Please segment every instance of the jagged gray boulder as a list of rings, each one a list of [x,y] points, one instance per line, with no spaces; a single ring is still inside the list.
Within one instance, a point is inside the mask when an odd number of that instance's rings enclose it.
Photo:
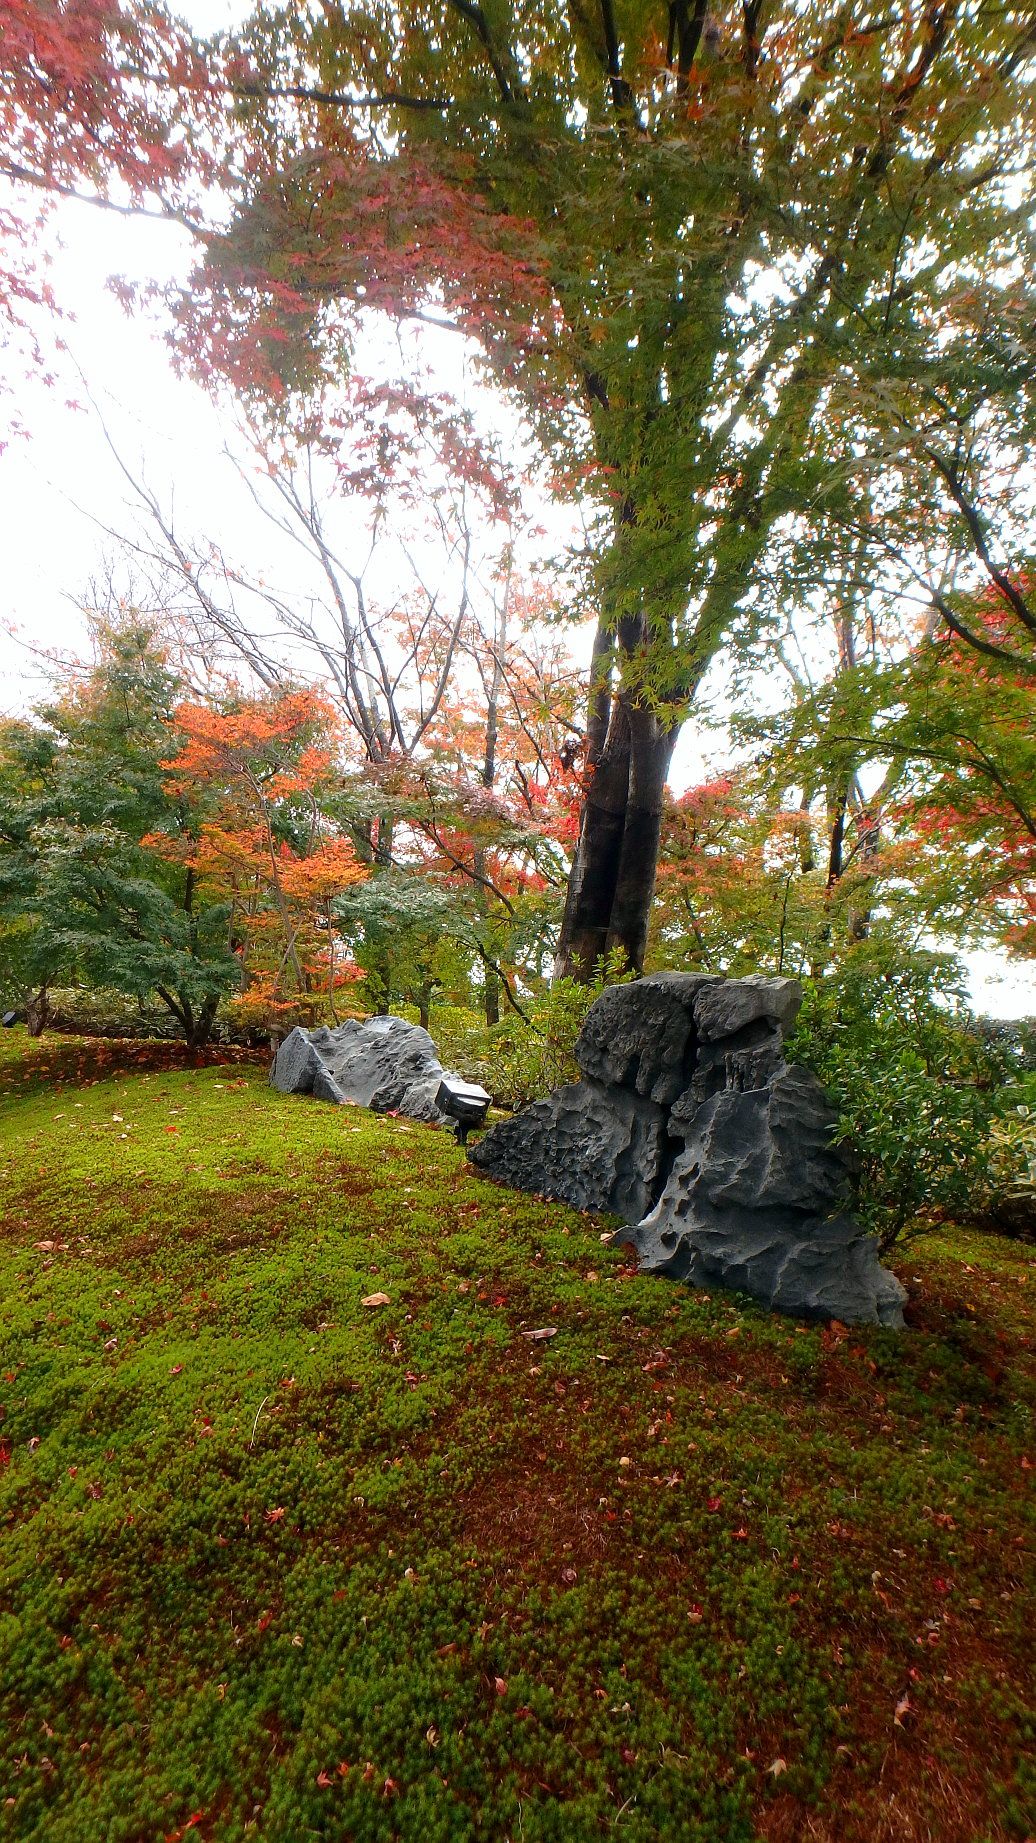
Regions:
[[[696,1033],[693,1010],[694,1000],[701,988],[715,982],[710,975],[669,973],[641,979],[634,985],[619,985],[607,988],[589,1011],[576,1045],[575,1057],[584,1076],[608,1087],[630,1089],[662,1106],[671,1105],[685,1089],[695,1066]]]
[[[349,1020],[334,1029],[323,1027],[309,1031],[297,1026],[279,1047],[270,1078],[273,1087],[286,1094],[308,1094],[340,1105],[352,1101],[378,1112],[398,1112],[434,1124],[447,1118],[435,1104],[435,1095],[444,1072],[429,1032],[398,1017],[386,1016],[363,1021]]]
[[[651,1208],[668,1170],[665,1114],[661,1107],[629,1091],[589,1081],[566,1085],[490,1130],[469,1152],[470,1159],[500,1181],[564,1201],[579,1209],[610,1212],[635,1222]]]
[[[575,1048],[583,1078],[493,1128],[468,1153],[479,1169],[502,1181],[588,1209],[618,1213],[627,1225],[616,1238],[633,1244],[642,1268],[701,1286],[731,1286],[793,1316],[901,1326],[904,1289],[878,1262],[876,1245],[851,1216],[852,1163],[832,1139],[835,1116],[821,1086],[807,1070],[787,1065],[782,1034],[794,1021],[802,997],[796,981],[666,973],[608,989],[592,1007]]]

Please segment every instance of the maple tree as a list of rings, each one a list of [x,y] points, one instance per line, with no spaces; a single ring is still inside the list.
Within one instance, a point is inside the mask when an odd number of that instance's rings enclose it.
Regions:
[[[910,949],[920,925],[920,901],[895,901],[914,862],[914,847],[901,837],[882,838],[880,854],[872,848],[873,809],[854,810],[843,833],[843,859],[834,875],[830,863],[832,813],[823,797],[806,800],[801,790],[776,777],[772,760],[719,776],[680,795],[667,811],[659,872],[653,955],[664,963],[686,964],[735,977],[755,970],[782,976],[821,978],[875,930],[874,911],[880,906],[885,913],[877,928],[890,954]]]
[[[28,358],[41,366],[48,361],[43,339],[44,319],[66,311],[68,304],[56,301],[48,282],[45,225],[56,201],[69,198],[119,213],[147,212],[195,227],[203,223],[203,196],[219,172],[218,146],[227,129],[217,61],[203,54],[186,27],[160,5],[135,0],[0,0],[0,313],[10,341],[20,340]]]
[[[991,652],[980,652],[959,632],[924,637],[903,659],[834,690],[824,727],[827,737],[887,764],[887,820],[907,846],[909,861],[902,871],[919,909],[925,904],[935,923],[961,940],[993,938],[1023,957],[1036,951],[1036,815],[1032,794],[1036,770],[1031,676],[1015,668],[1016,655],[1030,665],[1036,660],[1036,647],[1022,635],[1006,641],[1007,619],[999,591],[992,585],[982,595],[957,599],[967,633],[985,638]]]
[[[415,759],[399,755],[366,768],[357,784],[391,821],[392,855],[386,864],[375,857],[376,876],[347,906],[363,934],[361,958],[375,1007],[387,1008],[392,991],[409,997],[427,1021],[432,994],[440,985],[476,987],[490,1028],[499,1022],[501,998],[524,1015],[518,991],[537,986],[550,962],[580,786],[567,751],[577,676],[558,639],[534,627],[537,600],[514,590],[501,603],[494,647],[487,650],[479,636],[468,636],[464,649],[468,672],[459,672]],[[508,613],[517,631],[508,632]]]
[[[340,781],[336,717],[328,704],[304,689],[248,698],[222,685],[203,700],[188,697],[164,650],[146,624],[126,618],[117,627],[95,627],[97,660],[70,670],[60,696],[30,720],[8,723],[0,736],[0,970],[6,992],[31,1006],[31,1022],[45,1023],[49,987],[84,983],[149,1001],[157,997],[196,1050],[209,1039],[220,1006],[239,1024],[276,1031],[286,1022],[336,1020],[342,997],[357,974],[337,913],[343,892],[367,875],[350,840],[320,803]]]
[[[1031,674],[1024,669],[1036,656],[1023,627],[1011,631],[1012,616],[996,583],[976,592],[952,591],[959,632],[940,623],[932,607],[921,624],[909,603],[896,622],[879,619],[869,582],[838,595],[838,617],[786,636],[767,655],[768,709],[748,683],[741,690],[746,707],[735,726],[735,738],[753,754],[753,768],[741,771],[730,811],[714,810],[739,853],[762,849],[772,871],[781,856],[766,841],[773,825],[782,825],[800,841],[799,863],[788,867],[819,892],[830,917],[817,938],[821,961],[837,940],[863,939],[872,927],[896,916],[902,940],[923,938],[925,930],[963,946],[997,944],[1021,954],[1032,953],[1036,824],[1031,793],[1034,771]],[[781,663],[787,697],[774,706],[777,659]],[[744,893],[746,927],[750,905],[750,877]],[[968,636],[982,637],[987,649],[979,651]],[[706,881],[721,878],[713,862]]]
[[[584,974],[614,946],[635,966],[643,962],[671,748],[711,661],[737,631],[758,625],[760,585],[780,579],[789,519],[814,533],[831,522],[829,428],[834,417],[859,465],[879,466],[894,418],[872,412],[913,374],[934,402],[950,374],[980,391],[990,326],[1014,299],[1030,233],[1022,206],[1031,140],[1031,20],[1023,8],[928,6],[853,17],[838,5],[704,8],[687,1],[513,8],[453,0],[398,11],[385,3],[308,13],[262,8],[242,43],[241,105],[255,151],[233,225],[216,239],[182,311],[193,342],[240,379],[290,394],[343,361],[356,327],[374,311],[449,324],[479,345],[498,380],[518,395],[560,477],[599,509],[586,590],[599,615],[586,727],[585,794],[561,944],[561,965]],[[929,418],[899,443],[930,507],[937,476]],[[916,490],[880,506],[879,539],[901,518],[917,528]],[[978,270],[991,242],[1004,262]]]
[[[272,698],[302,671],[312,678],[339,718],[346,781],[324,805],[378,875],[392,871],[391,888],[355,893],[348,904],[371,1003],[382,1010],[395,991],[427,1009],[429,966],[446,952],[481,962],[481,993],[490,1025],[498,1021],[501,992],[514,1002],[516,968],[543,961],[577,828],[580,678],[542,580],[524,576],[517,561],[524,525],[503,465],[479,485],[441,464],[440,435],[418,426],[409,403],[371,435],[385,464],[372,471],[362,443],[335,445],[330,411],[298,439],[248,425],[256,472],[246,477],[252,499],[312,566],[285,585],[234,562],[219,544],[181,529],[170,510],[108,440],[145,520],[130,534],[109,527],[149,609],[200,693],[227,671],[242,670]],[[105,598],[119,600],[119,583],[111,577]],[[437,944],[435,919],[451,946]]]
[[[322,812],[319,798],[335,774],[336,722],[331,706],[311,692],[296,689],[259,699],[235,698],[220,705],[184,700],[172,712],[170,727],[181,746],[164,764],[168,792],[203,799],[203,816],[192,837],[153,834],[143,842],[184,867],[227,912],[229,937],[241,968],[242,990],[230,1003],[239,1018],[274,1029],[283,1021],[339,1021],[336,999],[357,973],[337,928],[336,905],[343,891],[368,875],[349,840],[336,834]]]
[[[194,1049],[205,1045],[219,1004],[239,984],[240,968],[227,936],[228,908],[208,897],[188,859],[201,814],[188,786],[173,794],[166,786],[161,763],[169,742],[167,723],[177,690],[176,678],[148,629],[126,622],[120,629],[97,632],[97,662],[73,672],[59,697],[32,720],[7,724],[0,747],[0,953],[10,990],[35,990],[35,1020],[46,1022],[46,988],[60,980],[119,990],[143,1001],[157,996]],[[182,862],[165,861],[148,848],[145,838],[156,831],[183,848]]]

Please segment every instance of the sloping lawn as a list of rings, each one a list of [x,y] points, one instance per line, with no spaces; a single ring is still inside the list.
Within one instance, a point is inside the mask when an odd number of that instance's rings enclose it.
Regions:
[[[63,1843],[339,1839],[353,1843],[548,1843],[597,1838],[688,1843],[988,1843],[1033,1832],[1031,1567],[1024,1544],[1031,1469],[1033,1250],[973,1234],[919,1239],[894,1263],[913,1293],[908,1335],[802,1329],[731,1298],[707,1298],[637,1275],[599,1239],[607,1225],[477,1180],[447,1133],[271,1093],[258,1063],[186,1069],[171,1049],[52,1040],[37,1048],[18,1031],[0,1044],[0,1837]]]

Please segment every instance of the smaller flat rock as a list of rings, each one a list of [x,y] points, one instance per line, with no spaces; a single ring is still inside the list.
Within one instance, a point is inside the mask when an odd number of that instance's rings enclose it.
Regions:
[[[379,1112],[401,1112],[426,1122],[441,1123],[446,1117],[435,1104],[435,1096],[444,1072],[431,1036],[422,1028],[392,1015],[363,1021],[351,1019],[336,1028],[321,1027],[310,1032],[297,1026],[279,1047],[270,1079],[273,1086],[286,1094],[308,1094],[337,1105],[352,1102]]]
[[[312,1094],[315,1080],[323,1065],[306,1032],[302,1027],[295,1027],[279,1046],[270,1078],[271,1085],[280,1092],[287,1094]]]

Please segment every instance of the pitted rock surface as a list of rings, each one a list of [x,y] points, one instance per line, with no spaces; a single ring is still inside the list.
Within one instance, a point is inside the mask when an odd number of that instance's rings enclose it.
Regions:
[[[664,1109],[631,1091],[586,1081],[567,1085],[495,1127],[468,1151],[473,1162],[504,1183],[564,1201],[579,1209],[612,1212],[635,1222],[650,1209],[664,1182],[669,1163]]]
[[[446,1118],[435,1104],[435,1096],[444,1072],[429,1032],[400,1018],[387,1015],[362,1022],[350,1019],[337,1028],[294,1029],[279,1047],[270,1078],[272,1086],[285,1094],[310,1094],[338,1105],[353,1101],[377,1112],[399,1112],[423,1121],[437,1123]]]
[[[491,1129],[468,1153],[473,1163],[496,1179],[588,1210],[613,1212],[628,1224],[615,1239],[633,1244],[643,1271],[661,1273],[699,1287],[732,1286],[793,1317],[901,1326],[904,1289],[878,1262],[876,1243],[851,1216],[852,1164],[832,1139],[835,1113],[815,1076],[785,1060],[782,1037],[798,1012],[802,993],[794,980],[665,973],[607,989],[588,1014],[574,1053],[584,1077]]]

